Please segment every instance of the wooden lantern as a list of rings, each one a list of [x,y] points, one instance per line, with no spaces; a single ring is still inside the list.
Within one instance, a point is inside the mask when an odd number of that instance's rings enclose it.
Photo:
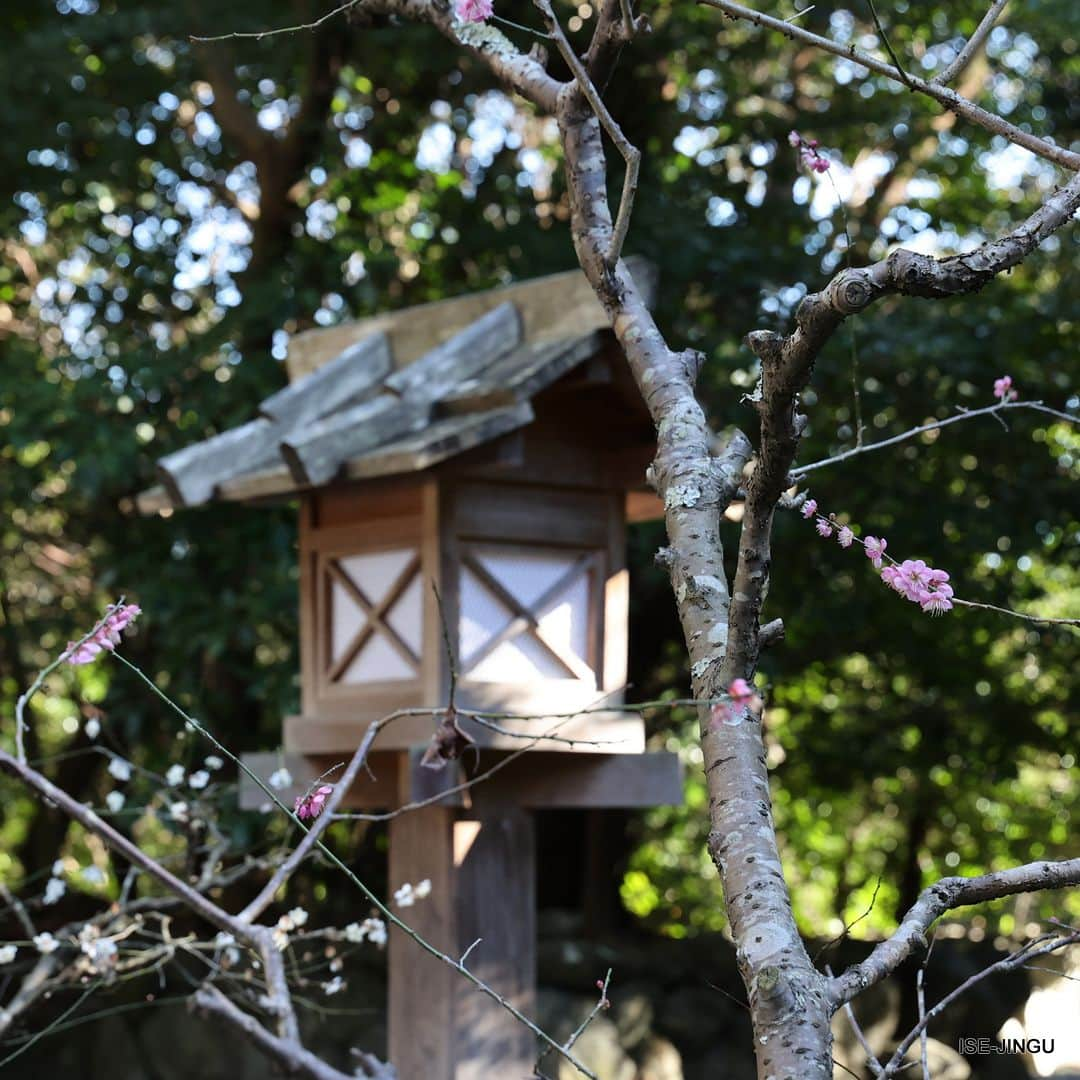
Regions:
[[[366,775],[346,797],[346,806],[391,809],[429,800],[390,821],[390,885],[431,879],[431,897],[402,913],[421,934],[454,957],[478,940],[469,968],[527,1014],[535,993],[535,875],[533,811],[549,807],[636,807],[676,802],[682,794],[675,756],[645,752],[641,717],[620,711],[627,661],[628,578],[625,565],[626,523],[659,511],[642,480],[655,446],[651,424],[597,302],[579,273],[574,272],[301,335],[290,346],[290,385],[261,404],[259,418],[159,461],[162,484],[139,497],[147,513],[217,500],[300,500],[301,711],[284,722],[284,753],[299,794],[327,767],[353,751],[370,722],[399,710],[421,710],[398,718],[379,734]],[[390,935],[389,1054],[403,1080],[472,1080],[529,1075],[537,1053],[532,1038],[508,1013],[402,935]],[[452,683],[463,726],[478,752],[437,772],[422,764],[437,720],[422,710],[446,706]],[[282,764],[280,752],[250,757],[253,769],[266,777]],[[472,775],[496,769],[484,782],[459,790],[465,767]],[[241,794],[247,806],[263,801],[254,786]]]

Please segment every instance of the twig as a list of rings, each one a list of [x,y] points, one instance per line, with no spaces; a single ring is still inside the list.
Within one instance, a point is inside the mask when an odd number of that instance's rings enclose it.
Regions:
[[[919,1021],[921,1027],[920,1038],[920,1056],[923,1074],[923,1080],[932,1080],[928,1062],[928,1033],[925,997],[925,974],[928,967],[936,937],[932,937],[925,957],[917,972],[916,979],[916,990]]]
[[[967,600],[955,596],[951,598],[952,604],[970,608],[988,610],[1022,620],[1041,624],[1071,626],[1080,626],[1080,618],[1064,617],[1052,617],[1029,614],[1012,609],[1006,608],[991,604]]]
[[[875,905],[882,883],[882,877],[878,876],[870,902],[865,911],[850,923],[844,925],[841,933],[823,945],[814,956],[813,961],[815,965],[823,953],[845,939],[852,928],[871,914]]]
[[[911,81],[901,64],[891,44],[879,17],[873,0],[867,0],[875,27],[891,60],[905,85],[912,89]]]
[[[75,642],[70,644],[60,655],[40,671],[32,684],[16,701],[15,709],[16,731],[15,735],[16,749],[16,756],[21,765],[26,765],[27,761],[24,743],[24,733],[27,729],[25,718],[25,710],[32,699],[42,687],[50,674],[55,670],[83,645],[97,634],[114,612],[124,604],[124,596],[115,603],[108,606],[105,613],[88,632]]]
[[[866,1056],[868,1066],[875,1077],[880,1077],[885,1069],[874,1052],[867,1038],[855,1016],[850,1001],[844,1003],[843,1010],[855,1036]],[[825,970],[831,979],[833,975],[830,967],[826,966]]]
[[[917,426],[897,435],[872,443],[859,445],[835,455],[790,470],[790,477],[798,478],[818,469],[854,458],[862,454],[892,446],[929,431],[940,429],[961,421],[986,415],[995,416],[1006,410],[1017,409],[1027,409],[1048,414],[1072,423],[1080,422],[1080,418],[1044,405],[1041,401],[1012,401],[995,403],[991,405],[970,410],[965,409],[952,416]]]
[[[566,37],[548,0],[533,0],[545,19],[552,38],[596,116],[623,158],[626,166],[619,206],[604,261],[609,269],[614,267],[620,257],[629,227],[638,181],[641,154],[627,139],[605,105],[599,93]]]
[[[609,968],[603,980],[599,985],[600,993],[596,1004],[563,1045],[564,1050],[569,1051],[574,1045],[601,1010],[609,1007],[610,1003],[607,995],[613,970]],[[551,1051],[550,1046],[541,1053],[536,1062],[535,1073],[540,1076],[540,1067],[545,1058]]]
[[[358,5],[363,0],[347,0],[344,3],[311,22],[304,23],[255,32],[232,32],[214,36],[204,36],[190,35],[189,40],[196,43],[208,43],[219,42],[236,39],[248,39],[261,40],[267,37],[317,29],[325,23],[335,17]]]
[[[28,939],[31,939],[38,933],[22,901],[12,893],[6,884],[0,881],[0,896],[13,912],[20,926]]]
[[[929,82],[914,75],[909,75],[907,84],[911,89],[930,97],[945,108],[992,133],[997,134],[1043,158],[1073,171],[1080,170],[1080,154],[1026,132],[995,114],[989,112],[945,86]],[[697,0],[705,5],[717,8],[732,18],[742,19],[778,32],[789,38],[820,49],[858,64],[876,73],[903,83],[902,73],[895,67],[857,50],[853,45],[845,46],[791,24],[730,0]]]
[[[943,998],[920,1018],[919,1022],[901,1041],[881,1074],[882,1080],[887,1080],[903,1068],[904,1057],[916,1039],[922,1035],[928,1023],[946,1010],[961,995],[992,974],[1024,966],[1026,960],[1037,958],[1077,943],[1080,939],[1080,931],[1065,937],[1059,937],[1049,934],[1040,936],[1013,953],[970,977]]]
[[[930,80],[931,83],[944,86],[955,80],[969,65],[985,41],[1007,5],[1008,0],[995,0],[972,35],[952,62],[944,69]]]
[[[298,844],[254,899],[239,913],[238,918],[247,923],[251,923],[260,916],[273,901],[277,892],[287,881],[316,845],[331,822],[334,811],[351,788],[366,761],[372,744],[385,724],[380,719],[370,725],[341,778],[325,801],[322,812],[316,819]]]

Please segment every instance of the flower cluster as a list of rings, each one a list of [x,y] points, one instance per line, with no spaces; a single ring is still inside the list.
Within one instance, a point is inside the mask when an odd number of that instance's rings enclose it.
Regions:
[[[861,542],[865,554],[886,584],[905,598],[919,605],[923,611],[932,614],[942,614],[952,609],[954,593],[948,572],[928,566],[922,559],[897,562],[885,553],[889,543],[883,538],[868,536]],[[846,549],[857,539],[851,527],[838,525],[833,518],[819,514],[817,501],[809,497],[803,502],[801,513],[806,520],[814,519],[817,533],[827,539],[835,533],[839,544]]]
[[[343,931],[345,939],[350,943],[359,944],[368,939],[379,948],[386,946],[387,938],[387,930],[386,925],[380,918],[370,917],[359,923],[353,922],[346,926]]]
[[[322,785],[304,795],[297,797],[294,803],[294,811],[297,817],[303,820],[307,818],[314,819],[321,813],[324,808],[327,799],[334,789],[332,785]]]
[[[805,139],[798,131],[792,130],[788,136],[789,145],[798,150],[801,165],[810,171],[818,173],[824,173],[828,171],[832,162],[818,150],[819,144],[816,139]]]
[[[408,907],[413,905],[417,900],[426,898],[430,894],[432,886],[429,879],[425,879],[414,886],[410,883],[406,883],[394,892],[394,902],[400,907]]]
[[[126,629],[142,611],[138,605],[118,604],[110,608],[105,618],[91,636],[79,643],[69,642],[63,657],[69,664],[80,665],[90,663],[104,651],[111,651],[120,643],[122,631]]]
[[[278,951],[284,951],[290,943],[289,934],[302,928],[307,922],[309,917],[307,911],[301,907],[297,907],[280,916],[272,932],[272,940]]]
[[[454,10],[458,20],[467,23],[475,23],[485,21],[493,15],[493,0],[455,0]]]
[[[994,381],[993,393],[995,397],[1004,402],[1018,399],[1018,391],[1013,388],[1013,382],[1010,375],[1004,375]]]

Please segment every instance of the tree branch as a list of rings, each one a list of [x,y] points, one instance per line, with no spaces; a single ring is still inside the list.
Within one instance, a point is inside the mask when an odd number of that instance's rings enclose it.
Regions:
[[[835,455],[792,469],[789,474],[790,478],[798,479],[815,470],[845,461],[863,454],[901,443],[909,439],[933,430],[937,430],[958,422],[986,415],[995,415],[1005,410],[1026,409],[1048,414],[1062,420],[1073,423],[1080,422],[1080,418],[1046,406],[1040,401],[1004,401],[974,409],[965,409],[952,416],[917,426],[897,435],[876,442],[854,447]]]
[[[903,919],[896,932],[887,940],[877,945],[868,957],[830,981],[829,994],[836,1008],[890,975],[910,956],[926,946],[925,934],[939,917],[952,909],[1024,893],[1061,888],[1080,884],[1080,858],[1055,862],[1035,862],[1011,869],[974,877],[952,877],[943,879],[924,891]]]
[[[697,0],[705,5],[715,7],[731,18],[742,19],[778,32],[792,40],[801,42],[858,64],[878,74],[883,75],[933,99],[945,108],[992,133],[997,134],[1043,158],[1074,171],[1080,169],[1080,155],[1022,130],[999,116],[982,108],[945,86],[909,74],[905,80],[903,72],[891,65],[859,51],[853,45],[845,46],[730,0]]]
[[[241,1031],[249,1041],[267,1057],[278,1064],[287,1074],[307,1077],[311,1080],[356,1080],[352,1075],[337,1070],[295,1042],[272,1034],[251,1015],[238,1007],[213,985],[205,985],[195,992],[192,1002],[195,1009]],[[368,1075],[393,1080],[395,1073],[385,1066],[380,1072]]]
[[[1008,0],[995,0],[972,35],[952,62],[944,69],[930,80],[931,84],[945,86],[954,81],[970,64],[991,32],[1008,3]]]

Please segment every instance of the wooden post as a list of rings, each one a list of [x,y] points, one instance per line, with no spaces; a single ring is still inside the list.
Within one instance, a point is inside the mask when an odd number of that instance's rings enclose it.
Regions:
[[[536,984],[535,832],[532,812],[508,805],[494,812],[456,822],[454,836],[459,937],[463,951],[479,939],[467,962],[467,967],[527,1016],[534,1015]],[[461,980],[456,989],[456,1080],[488,1080],[531,1076],[537,1055],[534,1036],[495,1001]]]
[[[390,889],[429,878],[433,884],[430,896],[401,912],[403,919],[434,944],[457,959],[479,938],[467,961],[467,967],[528,1016],[533,1012],[536,979],[535,850],[533,821],[531,812],[507,805],[483,816],[455,820],[459,812],[433,806],[392,819],[390,827]],[[491,1080],[495,1077],[529,1076],[537,1054],[532,1035],[505,1010],[441,962],[429,956],[403,933],[391,931],[389,947],[389,1056],[402,1080]]]
[[[388,1025],[389,1059],[394,1063],[400,1080],[455,1080],[453,1068],[454,997],[459,976],[442,962],[427,954],[402,932],[391,929],[389,939],[389,1004]],[[430,896],[399,913],[403,919],[427,940],[450,955],[459,956],[455,915],[455,876],[453,868],[453,842],[454,810],[436,806],[416,810],[392,819],[389,828],[389,887],[391,892],[406,882],[415,884],[426,878],[433,883]]]

